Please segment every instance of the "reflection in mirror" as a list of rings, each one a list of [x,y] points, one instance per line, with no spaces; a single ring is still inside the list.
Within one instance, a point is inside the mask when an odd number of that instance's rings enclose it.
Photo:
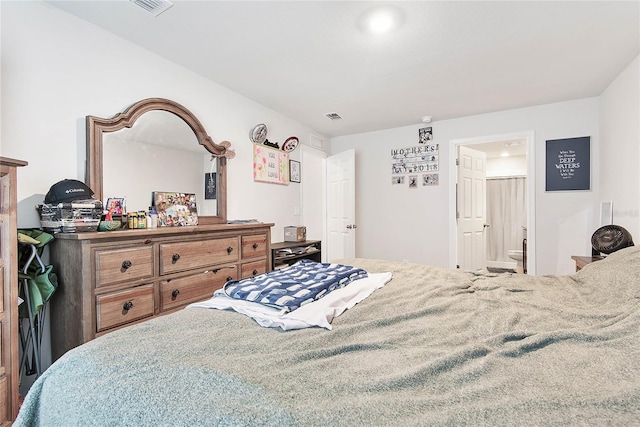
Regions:
[[[95,193],[95,198],[105,202],[108,197],[125,197],[128,211],[145,210],[152,205],[152,195],[153,191],[189,193],[196,194],[199,225],[226,223],[226,161],[236,156],[227,140],[216,144],[206,132],[199,120],[187,109],[174,101],[161,98],[150,98],[135,103],[125,111],[110,118],[87,116],[87,157],[86,182]]]
[[[127,128],[103,134],[103,198],[116,197],[126,197],[127,211],[145,210],[152,205],[151,192],[156,191],[186,193],[195,193],[199,216],[217,215],[217,183],[216,176],[218,159],[214,158],[200,146],[194,133],[184,120],[172,113],[165,111],[155,110],[144,113],[131,128]]]

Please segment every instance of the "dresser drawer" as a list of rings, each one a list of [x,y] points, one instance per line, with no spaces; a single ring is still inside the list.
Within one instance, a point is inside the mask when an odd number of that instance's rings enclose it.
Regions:
[[[99,332],[143,318],[153,316],[154,312],[154,307],[153,284],[140,286],[122,291],[96,296],[96,324],[97,332]]]
[[[212,297],[215,290],[222,288],[228,280],[236,280],[238,275],[238,270],[236,264],[218,269],[210,270],[196,274],[160,282],[160,291],[161,305],[160,310],[165,311],[191,303],[208,299]]]
[[[261,274],[265,273],[267,270],[267,260],[263,260],[254,262],[246,263],[242,265],[242,278],[246,278],[255,276]]]
[[[266,256],[267,252],[267,236],[264,234],[260,234],[258,235],[250,235],[242,236],[241,240],[242,250],[242,258],[244,259],[257,257],[262,256]]]
[[[98,250],[95,255],[96,265],[96,287],[122,282],[153,277],[154,271],[153,247],[150,246],[119,249]]]
[[[238,237],[231,238],[215,239],[190,242],[168,243],[160,244],[160,274],[167,274],[195,268],[205,267],[210,265],[235,262],[239,259],[238,242]]]

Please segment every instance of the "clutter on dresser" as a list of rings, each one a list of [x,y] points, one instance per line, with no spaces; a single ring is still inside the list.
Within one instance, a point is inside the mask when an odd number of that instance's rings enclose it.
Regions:
[[[36,206],[43,230],[50,233],[60,233],[91,232],[97,230],[103,213],[103,207],[102,202],[93,198],[94,193],[87,185],[80,181],[72,179],[66,179],[53,184],[44,199],[44,204]]]
[[[100,201],[90,199],[88,200],[80,200],[69,203],[60,203],[52,205],[45,204],[36,206],[40,216],[41,227],[45,231],[51,233],[61,233],[92,232],[97,231],[103,211],[102,204]]]

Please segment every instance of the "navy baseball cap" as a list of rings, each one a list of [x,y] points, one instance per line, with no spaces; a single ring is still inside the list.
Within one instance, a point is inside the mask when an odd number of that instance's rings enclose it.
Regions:
[[[44,201],[45,204],[55,204],[63,202],[70,202],[76,200],[91,199],[94,193],[87,185],[80,181],[71,179],[67,179],[60,181],[51,186],[49,191],[46,195]]]

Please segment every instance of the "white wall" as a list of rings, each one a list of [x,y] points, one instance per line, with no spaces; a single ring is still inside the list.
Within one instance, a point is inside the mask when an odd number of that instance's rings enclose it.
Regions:
[[[353,147],[356,151],[356,222],[358,226],[356,253],[357,257],[402,259],[442,266],[450,266],[449,257],[452,246],[449,237],[449,228],[456,219],[449,211],[449,185],[456,185],[449,180],[449,168],[452,163],[450,140],[534,130],[535,135],[536,191],[536,274],[572,273],[576,269],[570,255],[590,253],[590,237],[597,222],[593,207],[597,197],[599,177],[598,150],[599,144],[598,97],[580,100],[513,110],[449,120],[432,122],[434,143],[440,143],[440,185],[414,189],[391,184],[391,148],[417,146],[419,125],[333,138],[331,142],[331,153],[337,153]],[[566,192],[545,192],[545,140],[591,135],[592,168],[591,173],[592,191]]]
[[[636,244],[640,244],[640,99],[640,57],[637,57],[609,86],[601,95],[600,108],[600,138],[601,142],[600,155],[600,196],[596,202],[613,201],[613,223],[625,227],[632,235]],[[600,206],[595,206],[597,213]]]
[[[266,123],[269,128],[269,140],[280,142],[293,135],[298,136],[302,144],[308,144],[308,137],[312,130],[175,64],[43,2],[0,2],[2,48],[1,155],[29,161],[29,166],[20,170],[18,192],[18,223],[20,227],[38,227],[39,222],[34,206],[42,201],[51,184],[65,178],[85,179],[85,115],[111,117],[136,101],[151,97],[169,98],[185,106],[198,117],[214,141],[230,140],[237,155],[228,165],[228,219],[256,218],[265,222],[275,222],[272,232],[274,241],[282,240],[284,226],[298,223],[298,218],[291,207],[300,205],[299,185],[284,186],[254,182],[252,174],[252,145],[249,139],[249,130],[258,123]],[[292,153],[292,159],[299,159],[300,149]]]

